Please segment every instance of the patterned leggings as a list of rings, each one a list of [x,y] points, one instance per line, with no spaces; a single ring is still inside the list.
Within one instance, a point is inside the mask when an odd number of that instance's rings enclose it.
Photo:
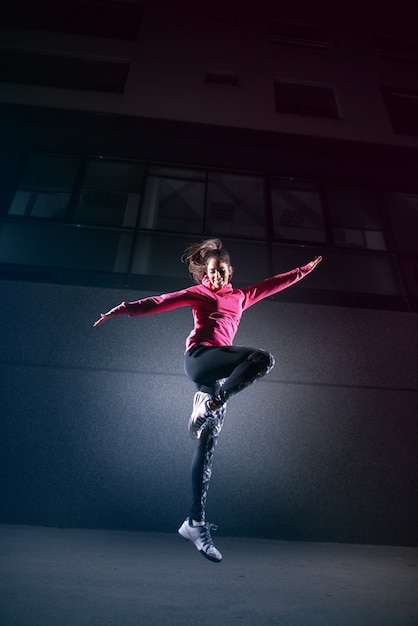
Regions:
[[[206,500],[212,469],[212,461],[219,434],[223,425],[226,411],[226,403],[229,398],[251,384],[257,379],[269,373],[274,365],[274,357],[266,351],[258,349],[231,346],[219,347],[196,346],[185,353],[184,366],[186,374],[196,385],[199,390],[210,394],[221,406],[202,434],[195,452],[191,467],[192,489],[192,504],[190,510],[190,517],[198,521],[205,521]]]

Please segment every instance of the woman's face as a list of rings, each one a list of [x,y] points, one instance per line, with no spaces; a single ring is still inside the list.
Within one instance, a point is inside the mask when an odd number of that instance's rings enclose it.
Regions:
[[[213,257],[209,259],[207,266],[207,274],[210,282],[213,287],[217,289],[221,288],[228,284],[229,281],[232,274],[232,267],[223,261],[219,261],[217,258]]]

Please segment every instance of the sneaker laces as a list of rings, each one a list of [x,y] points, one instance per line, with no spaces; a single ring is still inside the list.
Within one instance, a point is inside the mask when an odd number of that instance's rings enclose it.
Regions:
[[[195,419],[194,422],[194,426],[200,428],[203,426],[212,419],[210,416],[204,415],[205,416],[200,416]]]
[[[214,547],[213,541],[211,535],[211,531],[216,532],[218,528],[216,524],[210,523],[205,523],[205,525],[200,527],[201,528],[200,532],[203,546],[207,547],[208,548],[212,546]]]
[[[217,424],[219,417],[218,412],[215,413],[205,404],[207,410],[205,415],[197,417],[194,421],[194,429],[203,430],[206,426],[213,425]]]

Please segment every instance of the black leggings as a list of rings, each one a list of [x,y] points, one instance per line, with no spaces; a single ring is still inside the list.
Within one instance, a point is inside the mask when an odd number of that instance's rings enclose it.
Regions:
[[[186,352],[184,359],[184,367],[186,375],[195,383],[199,391],[209,393],[220,407],[217,413],[216,419],[212,420],[202,434],[192,462],[191,474],[192,482],[192,503],[190,511],[190,517],[198,521],[205,521],[205,514],[207,493],[212,469],[212,460],[218,437],[224,421],[226,409],[225,404],[229,398],[251,384],[257,379],[267,374],[274,365],[274,357],[266,351],[252,348],[231,346],[219,347],[197,346]]]
[[[263,350],[245,347],[237,347],[231,346],[217,347],[197,346],[186,352],[184,359],[184,367],[186,375],[194,382],[199,390],[210,393],[218,404],[223,404],[232,396],[251,384],[258,378],[267,374],[274,365],[274,357],[268,352]]]

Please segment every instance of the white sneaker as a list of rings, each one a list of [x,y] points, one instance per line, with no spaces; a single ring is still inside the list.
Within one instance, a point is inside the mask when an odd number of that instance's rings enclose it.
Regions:
[[[178,530],[178,532],[185,540],[193,542],[196,547],[204,557],[213,562],[220,562],[222,559],[222,555],[214,545],[211,537],[210,530],[216,530],[216,525],[205,523],[204,525],[198,526],[193,525],[189,517],[187,518]]]
[[[199,439],[205,427],[212,417],[214,417],[214,413],[208,408],[207,403],[211,398],[211,395],[200,391],[195,394],[193,404],[193,409],[188,426],[189,433],[192,438]]]

